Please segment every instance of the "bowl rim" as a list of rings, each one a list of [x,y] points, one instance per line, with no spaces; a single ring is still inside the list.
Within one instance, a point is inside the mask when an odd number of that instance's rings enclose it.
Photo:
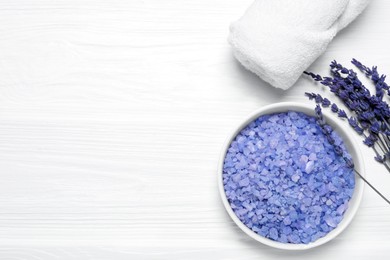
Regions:
[[[218,165],[218,180],[219,192],[224,205],[225,209],[231,218],[240,229],[255,240],[271,247],[287,250],[304,250],[316,247],[326,243],[330,241],[341,233],[350,223],[356,214],[362,200],[364,188],[364,182],[360,177],[355,174],[355,185],[354,192],[349,202],[348,208],[344,214],[343,219],[337,227],[323,237],[313,242],[306,244],[296,244],[284,243],[271,240],[256,233],[243,224],[235,214],[227,200],[223,183],[223,165],[227,151],[231,143],[239,132],[251,122],[260,116],[268,114],[291,111],[302,112],[310,116],[315,116],[314,106],[295,102],[280,102],[264,106],[256,110],[245,118],[228,136],[223,146]],[[325,109],[322,110],[326,122],[342,137],[343,141],[354,160],[355,167],[363,177],[365,174],[363,157],[354,136],[350,134],[342,124],[343,123],[340,119],[334,120],[335,116]]]

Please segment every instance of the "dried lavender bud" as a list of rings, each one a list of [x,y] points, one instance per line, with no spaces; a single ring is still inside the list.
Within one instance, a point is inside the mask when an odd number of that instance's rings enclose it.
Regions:
[[[370,104],[375,107],[375,106],[379,105],[381,101],[378,97],[374,96],[371,96],[369,99]]]
[[[334,138],[330,137],[332,136],[327,136],[327,139],[330,144],[333,145],[335,144],[335,142]]]
[[[334,93],[338,93],[340,89],[340,86],[336,84],[334,85],[330,85],[329,87],[330,91]]]
[[[349,94],[350,101],[351,100],[359,100],[359,97],[357,93],[353,92]]]
[[[360,125],[363,129],[368,129],[370,127],[370,123],[368,121],[360,120],[359,119]]]
[[[363,112],[359,115],[361,119],[362,120],[369,121],[373,119],[374,117],[375,119],[375,114],[372,112],[366,111],[368,112]]]
[[[378,124],[380,124],[380,131],[383,132],[387,130],[387,124],[382,122]]]
[[[390,109],[387,103],[382,102],[379,106],[378,106],[381,111],[381,116],[383,116],[383,118],[388,119],[390,118]]]
[[[377,122],[379,121],[377,121],[373,123],[370,128],[369,128],[372,133],[377,134],[379,133],[381,127],[379,123]]]
[[[377,66],[373,66],[371,72],[372,70],[371,79],[375,82],[377,82],[378,81],[380,77],[378,72],[377,70]]]
[[[331,104],[332,103],[328,100],[330,99],[324,98],[322,101],[322,106],[325,107],[329,107]]]
[[[304,74],[306,74],[310,76],[316,81],[321,81],[323,80],[321,76],[317,74],[311,73],[313,72],[308,72],[304,71]]]
[[[315,102],[319,104],[320,103],[322,103],[323,99],[321,95],[317,94],[315,98]]]
[[[330,65],[331,69],[341,70],[343,68],[341,64],[338,64],[336,60],[333,60]]]
[[[343,150],[338,146],[334,146],[334,150],[337,155],[342,156],[343,156]]]
[[[335,113],[337,113],[339,109],[335,103],[334,102],[331,106],[331,111]]]
[[[329,125],[325,124],[323,127],[323,128],[328,135],[330,135],[333,131],[332,127]]]
[[[310,99],[308,100],[312,100],[315,99],[316,95],[317,94],[313,93],[305,92],[305,95]]]
[[[350,158],[345,158],[344,156],[344,160],[346,161],[348,167],[350,168],[354,168],[354,164],[352,159]]]
[[[377,140],[378,140],[377,137],[373,136],[375,135],[370,134],[369,136],[364,139],[363,143],[365,144],[369,147],[375,146],[374,145]]]
[[[315,111],[317,118],[320,117],[322,117],[322,111],[320,105],[317,104],[315,108]]]
[[[358,96],[358,100],[360,100],[359,102],[359,106],[361,110],[366,111],[370,108],[370,105],[366,102],[362,100],[361,101],[362,97]]]
[[[317,104],[315,110],[316,116],[317,118],[317,122],[320,126],[324,126],[325,125],[325,121],[323,117],[322,112],[320,105]]]
[[[383,156],[378,155],[374,157],[375,160],[380,163],[384,163],[384,161],[385,161]]]
[[[339,95],[340,99],[342,99],[344,101],[349,101],[349,95],[348,91],[344,90],[340,91],[339,90]]]
[[[385,93],[382,89],[376,89],[376,96],[380,99],[382,100]]]
[[[382,114],[382,113],[381,109],[376,108],[376,109],[373,110],[374,114],[376,118],[381,118]]]
[[[364,129],[362,127],[356,126],[353,128],[355,131],[356,132],[360,135],[362,135],[364,133]]]
[[[358,126],[358,124],[356,118],[352,117],[351,116],[348,120],[348,121],[351,127],[352,125],[353,129],[354,127]]]
[[[329,87],[330,86],[332,85],[332,80],[334,80],[330,77],[323,77],[323,79],[320,83],[324,85]]]
[[[353,112],[354,110],[354,112],[360,108],[359,103],[358,101],[351,101],[353,102],[349,102],[349,107]]]
[[[340,109],[338,112],[338,116],[342,118],[348,118],[348,117],[344,110]]]
[[[351,63],[353,64],[359,69],[367,75],[365,76],[369,76],[368,77],[372,75],[372,71],[367,67],[365,66],[360,62],[355,59],[354,60],[353,58]]]

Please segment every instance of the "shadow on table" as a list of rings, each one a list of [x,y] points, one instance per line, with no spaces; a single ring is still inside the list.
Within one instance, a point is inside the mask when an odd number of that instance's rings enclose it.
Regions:
[[[247,93],[252,96],[257,96],[260,100],[264,100],[264,95],[266,92],[267,103],[273,103],[282,101],[287,92],[281,89],[276,88],[271,85],[260,78],[255,74],[249,71],[242,66],[239,61],[234,58],[232,53],[232,59],[234,59],[234,64],[236,68],[239,73],[237,73],[242,81],[248,84],[243,84],[239,87]]]

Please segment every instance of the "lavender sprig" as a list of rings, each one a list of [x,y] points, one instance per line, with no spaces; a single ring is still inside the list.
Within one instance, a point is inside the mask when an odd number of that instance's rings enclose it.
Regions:
[[[332,131],[333,131],[331,127],[327,125],[322,113],[321,106],[317,104],[315,110],[318,125],[319,125],[327,138],[330,144],[332,144],[334,149],[335,153],[340,156],[344,159],[348,167],[354,170],[355,173],[371,188],[383,199],[390,205],[390,201],[366,179],[354,168],[354,164],[352,159],[345,156],[343,149],[339,146],[335,144],[335,141],[331,135]],[[383,161],[383,158],[378,158],[374,157],[378,160],[382,159]]]
[[[341,109],[336,104],[316,93],[305,93],[306,96],[317,103],[316,113],[319,118],[317,120],[323,128],[326,124],[320,115],[322,116],[321,107],[329,107],[332,112],[337,114],[341,119],[345,119],[348,123],[357,133],[363,137],[363,143],[374,150],[376,155],[375,160],[385,166],[390,174],[390,109],[389,105],[384,99],[385,94],[390,95],[390,88],[385,81],[386,76],[378,73],[377,67],[370,68],[353,58],[352,63],[369,78],[374,83],[375,89],[375,93],[373,96],[358,78],[357,73],[343,66],[336,61],[332,61],[330,65],[331,71],[331,77],[326,77],[310,72],[304,72],[316,81],[329,88],[329,90],[337,96],[344,106],[348,108],[349,113]],[[358,173],[357,173],[362,179],[390,204],[390,202]],[[334,150],[338,150],[337,146]]]

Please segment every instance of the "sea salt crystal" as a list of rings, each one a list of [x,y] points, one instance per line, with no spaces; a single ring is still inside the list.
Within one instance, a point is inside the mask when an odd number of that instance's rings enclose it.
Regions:
[[[343,203],[345,204],[341,204],[337,209],[338,210],[336,210],[339,215],[342,215],[346,209],[348,205],[347,203]]]
[[[305,155],[301,155],[300,160],[302,163],[307,163],[309,158],[307,158],[309,157]]]
[[[324,218],[325,221],[328,226],[332,227],[336,227],[337,226],[337,222],[336,224],[335,219],[328,215],[327,214]]]
[[[267,120],[273,123],[277,123],[278,119],[279,121],[279,116],[275,114],[275,115],[272,116]]]
[[[300,178],[301,177],[297,174],[295,174],[291,177],[292,181],[297,182]]]
[[[270,147],[273,149],[277,147],[276,146],[278,145],[278,140],[276,139],[271,139],[270,143]]]
[[[288,216],[283,219],[283,223],[287,226],[291,224],[292,223],[290,217]]]
[[[246,178],[244,179],[240,181],[239,180],[239,185],[243,187],[244,186],[248,186],[250,182],[249,178]]]
[[[278,232],[276,228],[271,228],[269,231],[269,235],[271,239],[276,240],[278,239]]]
[[[314,163],[313,161],[309,161],[309,163],[308,161],[305,168],[305,172],[309,174],[313,171],[314,167]]]
[[[302,200],[302,201],[305,206],[310,206],[312,202],[313,201],[309,198],[307,197]]]
[[[309,158],[309,160],[313,161],[317,159],[316,154],[314,153],[310,153]]]

